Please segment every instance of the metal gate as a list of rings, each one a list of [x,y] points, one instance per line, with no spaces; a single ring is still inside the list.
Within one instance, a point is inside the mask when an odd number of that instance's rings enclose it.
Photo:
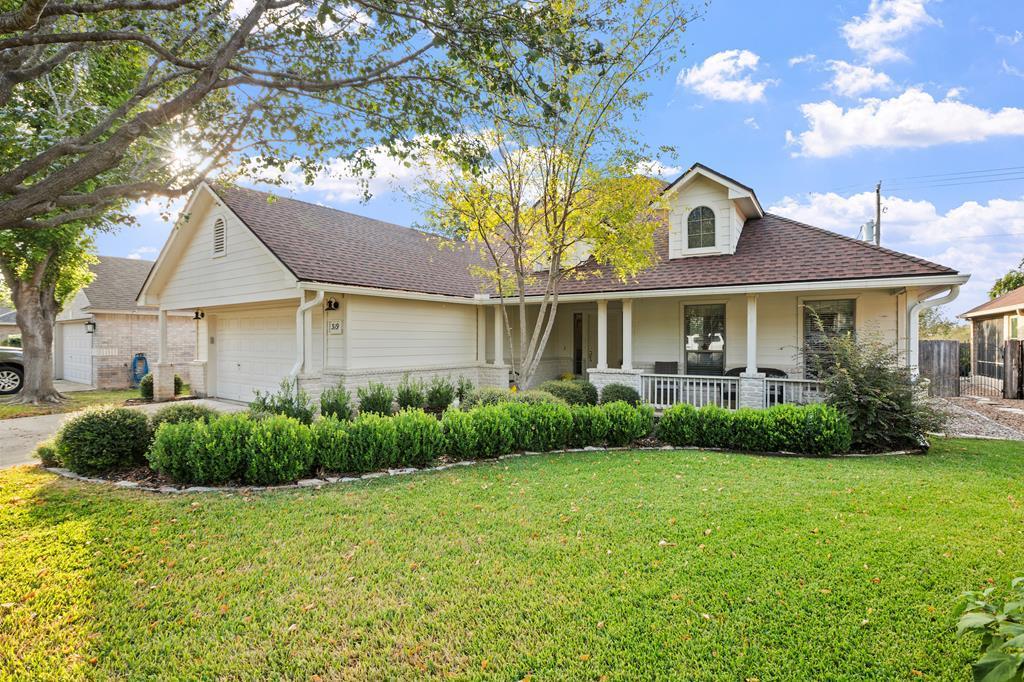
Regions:
[[[955,397],[961,394],[960,343],[954,340],[921,340],[919,344],[919,369],[921,376],[929,380],[929,395],[936,397]]]

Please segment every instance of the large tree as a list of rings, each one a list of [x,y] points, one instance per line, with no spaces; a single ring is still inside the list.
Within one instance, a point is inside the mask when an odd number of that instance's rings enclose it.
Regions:
[[[456,3],[445,0],[104,0],[0,0],[0,231],[18,232],[5,238],[39,254],[54,246],[48,230],[77,235],[64,240],[60,261],[73,261],[89,226],[131,223],[130,202],[146,197],[181,197],[215,172],[223,182],[255,174],[280,178],[284,169],[312,180],[334,158],[346,159],[354,170],[372,172],[373,149],[403,155],[415,139],[446,140],[462,130],[468,106],[485,108],[509,93],[550,112],[564,105],[564,98],[535,67],[538,59],[556,54],[569,65],[602,62],[608,58],[595,38],[619,19],[619,0],[596,0],[591,5],[568,8],[559,0],[466,0]],[[45,339],[41,326],[51,326],[61,301],[41,300],[34,288],[49,277],[46,262],[15,255],[3,265],[25,284],[10,282],[24,335]],[[22,396],[27,401],[59,399],[44,371],[30,371]],[[27,364],[51,363],[50,348],[26,348]]]
[[[995,298],[1019,288],[1024,287],[1024,258],[1016,268],[1011,270],[1002,277],[996,280],[989,292],[990,299]]]
[[[650,168],[648,151],[628,125],[647,99],[644,80],[668,68],[692,11],[674,0],[633,0],[620,21],[605,34],[608,62],[600,64],[566,64],[558,54],[547,55],[539,66],[556,89],[567,94],[567,106],[552,117],[529,99],[515,94],[505,99],[497,111],[484,112],[476,142],[488,155],[486,164],[466,166],[442,155],[436,172],[426,181],[424,193],[431,228],[482,252],[481,264],[473,270],[501,301],[513,374],[518,385],[530,386],[555,323],[561,285],[568,280],[598,275],[628,280],[655,261],[653,235],[663,216],[659,195],[664,183],[644,173]],[[539,299],[535,312],[529,309],[528,296]]]

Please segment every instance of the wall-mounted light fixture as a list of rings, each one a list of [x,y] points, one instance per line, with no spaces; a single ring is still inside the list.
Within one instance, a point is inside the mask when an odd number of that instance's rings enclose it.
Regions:
[[[325,306],[326,310],[333,311],[338,310],[341,304],[333,297],[326,300]]]
[[[86,333],[91,334],[95,333],[97,326],[95,321],[89,320],[84,323]]]
[[[198,321],[204,319],[206,313],[200,310],[195,310],[193,320]]]

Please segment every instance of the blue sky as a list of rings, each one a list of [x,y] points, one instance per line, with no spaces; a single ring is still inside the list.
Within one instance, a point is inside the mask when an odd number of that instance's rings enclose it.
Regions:
[[[652,96],[640,117],[639,130],[652,148],[671,144],[678,154],[657,159],[667,175],[698,160],[754,188],[766,209],[852,236],[873,213],[873,183],[883,181],[883,244],[972,273],[974,278],[947,312],[958,313],[984,300],[990,282],[1024,258],[1024,4],[1019,0],[991,0],[981,3],[947,0],[851,0],[844,2],[734,2],[713,0],[685,34],[686,54],[665,77],[651,84]],[[381,163],[385,176],[371,182],[374,199],[362,204],[356,182],[340,173],[323,177],[314,187],[295,187],[293,196],[404,224],[416,222],[417,213],[400,189],[417,181],[414,171],[387,172],[393,164]],[[98,237],[99,254],[154,258],[170,229],[154,206],[139,206],[140,227]]]

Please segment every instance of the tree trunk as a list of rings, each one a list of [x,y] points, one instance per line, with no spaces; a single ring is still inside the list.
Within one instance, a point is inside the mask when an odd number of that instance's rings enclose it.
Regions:
[[[16,398],[16,402],[35,404],[60,402],[64,397],[54,388],[53,338],[54,326],[59,309],[54,297],[53,285],[38,286],[18,280],[10,283],[11,297],[16,309],[16,321],[21,331],[24,362],[24,381],[22,390]]]

